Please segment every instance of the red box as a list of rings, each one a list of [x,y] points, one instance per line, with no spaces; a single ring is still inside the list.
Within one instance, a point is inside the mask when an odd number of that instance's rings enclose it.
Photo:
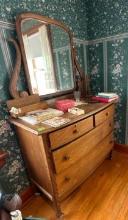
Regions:
[[[59,110],[64,111],[62,112],[67,112],[69,108],[71,108],[75,106],[75,101],[71,99],[64,99],[62,100],[57,100],[55,103],[56,108]]]

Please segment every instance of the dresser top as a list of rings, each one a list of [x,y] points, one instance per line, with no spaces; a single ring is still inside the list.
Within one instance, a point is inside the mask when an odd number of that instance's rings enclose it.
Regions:
[[[84,104],[77,107],[85,110],[85,114],[83,114],[79,116],[77,116],[67,112],[62,115],[62,117],[71,119],[69,120],[71,121],[67,123],[62,126],[60,126],[56,128],[54,128],[50,126],[46,125],[43,123],[39,123],[35,125],[33,125],[24,121],[21,119],[10,118],[10,122],[16,126],[20,127],[24,129],[33,133],[33,134],[40,135],[54,131],[67,126],[73,124],[71,123],[76,123],[76,122],[86,118],[104,109],[113,104],[113,102],[109,103],[92,103]]]

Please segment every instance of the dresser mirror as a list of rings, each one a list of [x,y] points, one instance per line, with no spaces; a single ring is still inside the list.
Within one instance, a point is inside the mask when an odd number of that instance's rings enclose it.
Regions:
[[[76,78],[80,78],[75,76],[78,68],[79,69],[74,58],[74,53],[75,55],[73,44],[73,38],[71,33],[69,29],[63,24],[53,19],[49,18],[39,15],[31,13],[23,13],[17,17],[16,23],[16,27],[19,41],[23,58],[28,84],[30,94],[38,94],[41,96],[46,97],[44,96],[50,97],[73,92],[76,86]]]

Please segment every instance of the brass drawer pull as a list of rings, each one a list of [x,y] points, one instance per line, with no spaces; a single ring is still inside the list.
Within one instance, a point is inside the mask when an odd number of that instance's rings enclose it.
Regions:
[[[65,177],[64,181],[65,179],[65,182],[69,182],[70,181],[70,177]]]
[[[66,155],[63,156],[63,161],[68,161],[70,158],[70,156]]]

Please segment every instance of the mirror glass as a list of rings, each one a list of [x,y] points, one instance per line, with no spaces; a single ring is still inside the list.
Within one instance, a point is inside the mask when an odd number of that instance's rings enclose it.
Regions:
[[[26,62],[30,80],[31,89],[33,94],[38,93],[39,95],[43,95],[52,94],[58,92],[66,91],[70,90],[74,88],[73,66],[69,34],[65,30],[58,26],[53,24],[47,24],[43,22],[36,19],[27,19],[22,20],[21,25],[21,30],[24,49],[26,58]]]

